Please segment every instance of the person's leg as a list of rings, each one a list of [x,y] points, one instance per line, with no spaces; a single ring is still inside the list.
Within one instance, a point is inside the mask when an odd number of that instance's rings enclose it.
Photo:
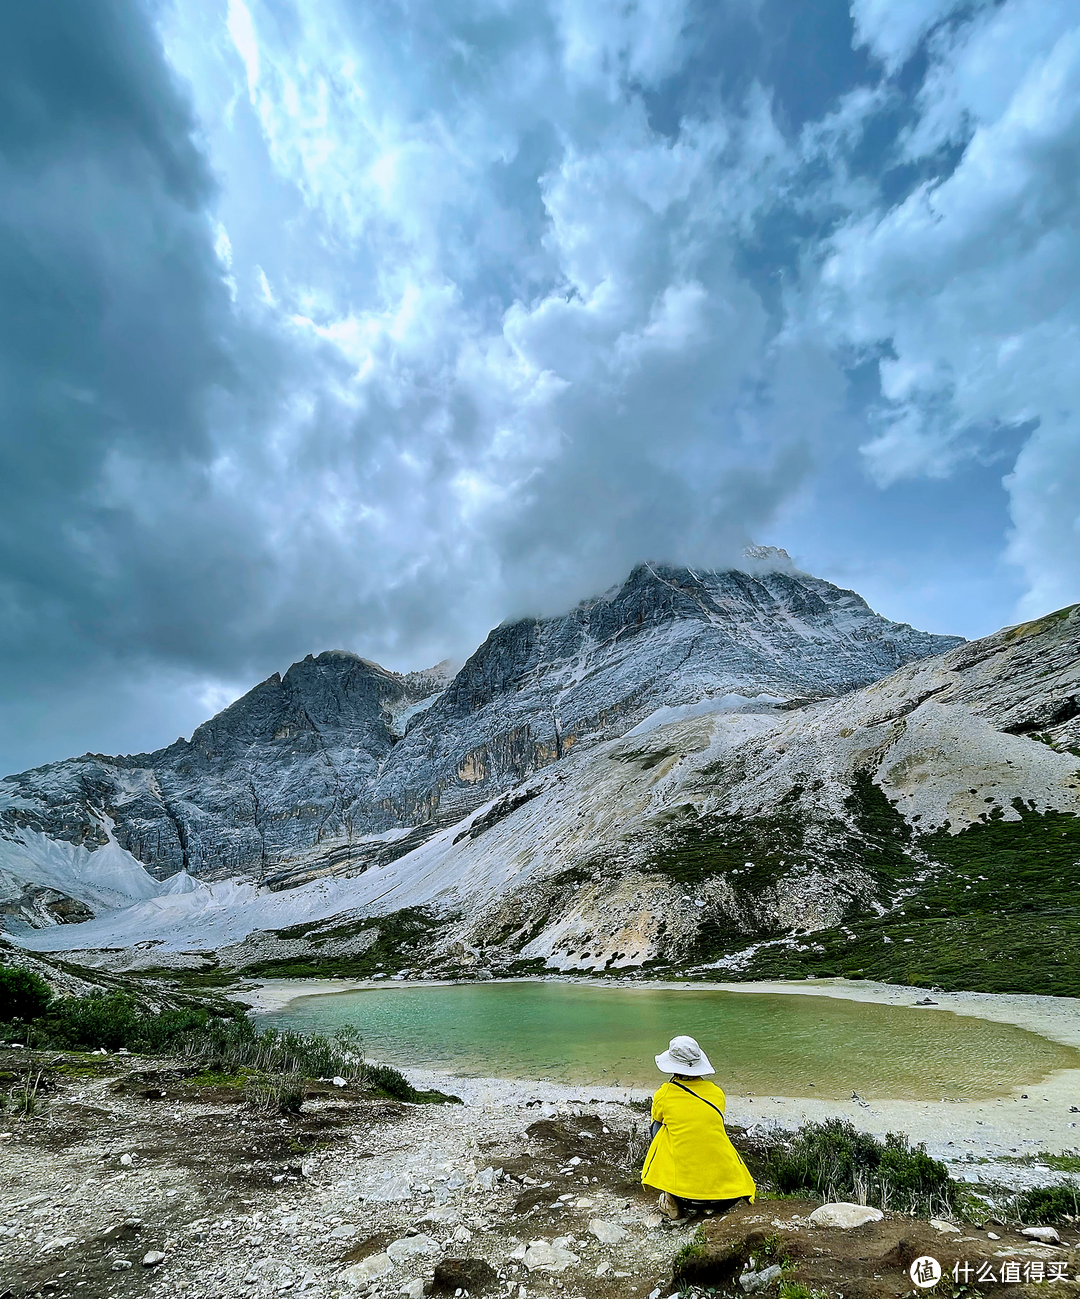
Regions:
[[[660,1212],[671,1220],[677,1220],[684,1216],[684,1211],[680,1199],[665,1191],[660,1194],[658,1205]]]
[[[746,1201],[747,1197],[739,1197],[728,1199],[708,1202],[703,1205],[704,1212],[709,1216],[721,1216],[725,1214],[735,1206]]]

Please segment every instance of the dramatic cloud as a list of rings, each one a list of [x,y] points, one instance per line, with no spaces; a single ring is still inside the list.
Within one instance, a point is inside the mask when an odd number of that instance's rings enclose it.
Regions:
[[[94,0],[18,10],[0,53],[0,374],[7,452],[0,494],[4,765],[168,742],[257,678],[312,650],[343,645],[402,668],[465,653],[503,616],[555,610],[612,583],[644,556],[715,565],[732,561],[749,538],[793,546],[806,567],[857,586],[891,615],[970,634],[1078,596],[1080,441],[1070,353],[1077,331],[1080,20],[1064,0],[954,5],[947,1],[729,0],[449,1],[437,4],[319,0]]]

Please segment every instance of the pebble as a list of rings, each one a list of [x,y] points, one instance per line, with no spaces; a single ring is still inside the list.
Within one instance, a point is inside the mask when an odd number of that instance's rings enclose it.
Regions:
[[[944,1234],[961,1234],[961,1229],[955,1225],[946,1221],[939,1219],[931,1219],[928,1224],[938,1232]]]
[[[144,1267],[153,1267],[161,1263],[165,1259],[165,1255],[162,1251],[154,1250],[149,1250],[143,1257],[141,1261]]]
[[[626,1230],[617,1224],[601,1219],[592,1219],[588,1224],[589,1230],[601,1244],[616,1245],[626,1238],[627,1234]]]
[[[131,1261],[126,1259],[115,1259],[111,1265],[111,1270],[116,1271],[123,1271],[131,1269],[133,1265]]]

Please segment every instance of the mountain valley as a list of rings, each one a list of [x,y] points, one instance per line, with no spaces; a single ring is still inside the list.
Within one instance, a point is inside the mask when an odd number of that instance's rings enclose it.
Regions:
[[[1,781],[0,902],[17,943],[115,969],[170,968],[186,977],[250,973],[483,977],[528,972],[732,978],[841,974],[933,986],[1080,994],[1080,606],[967,644],[886,622],[854,594],[795,571],[780,551],[751,555],[747,572],[701,573],[641,564],[622,586],[560,618],[504,624],[462,667],[398,676],[343,652],[319,655],[260,685],[191,737],[155,754],[114,760],[89,755]]]

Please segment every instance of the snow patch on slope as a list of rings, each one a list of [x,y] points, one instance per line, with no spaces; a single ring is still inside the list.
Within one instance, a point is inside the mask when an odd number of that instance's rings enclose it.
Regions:
[[[788,701],[782,697],[763,694],[751,697],[735,693],[729,693],[716,697],[708,697],[691,704],[659,707],[625,734],[627,738],[646,734],[662,726],[718,712],[756,712],[769,710]]]
[[[108,842],[94,851],[23,827],[0,840],[0,869],[24,884],[47,887],[83,902],[93,910],[114,911],[129,907],[133,902],[158,896],[162,887],[131,854],[117,844],[112,836],[112,822],[105,821]]]

